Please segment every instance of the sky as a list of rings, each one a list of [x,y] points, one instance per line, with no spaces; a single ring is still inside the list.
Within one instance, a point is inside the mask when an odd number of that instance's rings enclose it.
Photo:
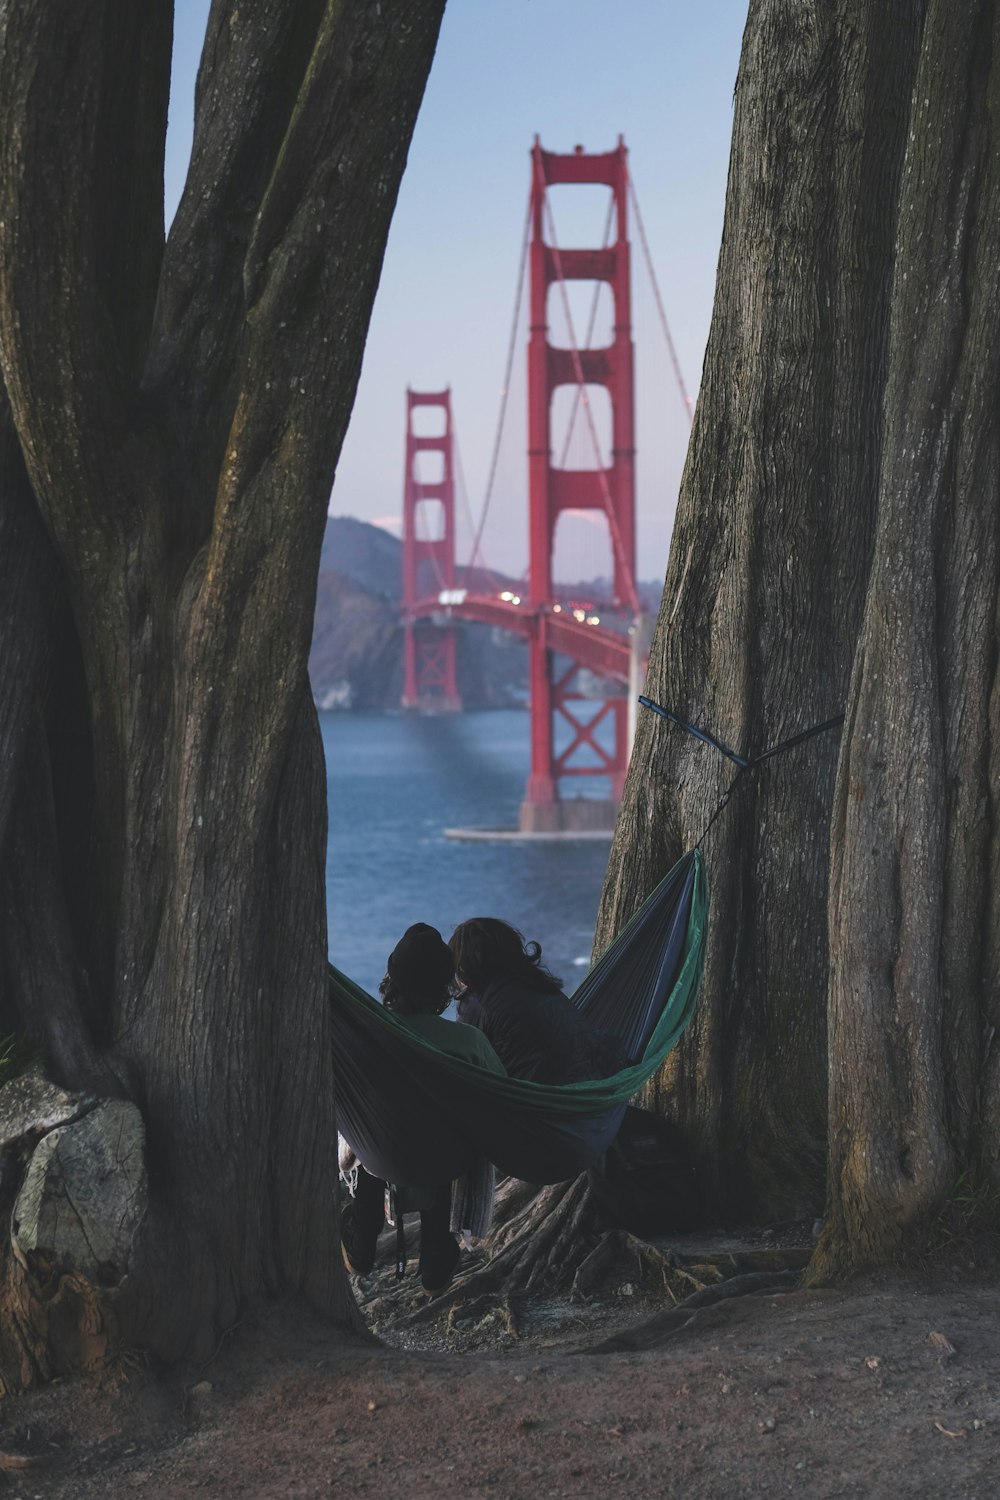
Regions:
[[[529,184],[529,153],[536,133],[547,150],[609,150],[623,137],[664,306],[687,390],[696,395],[710,319],[721,231],[736,75],[747,0],[618,0],[450,0],[394,215],[352,418],[331,497],[330,512],[397,527],[402,505],[405,391],[451,388],[460,463],[459,555],[482,507],[495,437],[513,314]],[[640,578],[662,579],[689,428],[633,223],[633,333],[636,349],[637,509]],[[525,346],[522,314],[483,550],[491,565],[518,575],[526,558]],[[168,221],[177,205],[190,149],[194,82],[209,0],[177,0],[174,68],[165,188]],[[606,195],[601,189],[561,188],[551,194],[557,238],[562,246],[601,242]],[[607,533],[591,519],[567,517],[560,524],[557,570],[567,577],[591,577],[609,571]],[[593,463],[590,434],[577,422],[569,466]],[[590,292],[576,287],[571,307],[576,339],[582,345]]]

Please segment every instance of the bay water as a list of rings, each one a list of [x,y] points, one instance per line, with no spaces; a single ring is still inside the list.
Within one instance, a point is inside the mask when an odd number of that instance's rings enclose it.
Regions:
[[[446,940],[458,922],[472,916],[499,916],[542,945],[544,961],[572,992],[586,974],[610,841],[465,842],[445,838],[447,827],[516,828],[529,765],[529,717],[526,711],[502,710],[439,716],[321,713],[320,718],[327,763],[329,818],[327,889],[330,957],[335,964],[373,995],[385,971],[386,958],[408,925],[421,920],[439,928]]]

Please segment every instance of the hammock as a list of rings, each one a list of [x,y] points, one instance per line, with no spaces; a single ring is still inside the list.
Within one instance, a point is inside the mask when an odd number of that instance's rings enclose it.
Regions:
[[[442,1051],[412,1030],[331,965],[330,976],[338,1128],[369,1172],[389,1181],[427,1187],[459,1177],[484,1157],[501,1173],[539,1184],[561,1182],[577,1175],[600,1157],[618,1131],[627,1102],[660,1067],[692,1018],[702,969],[707,903],[706,881],[697,849],[682,857],[641,907],[570,998],[589,1022],[621,1039],[632,1062],[609,1078],[556,1086],[495,1075]]]

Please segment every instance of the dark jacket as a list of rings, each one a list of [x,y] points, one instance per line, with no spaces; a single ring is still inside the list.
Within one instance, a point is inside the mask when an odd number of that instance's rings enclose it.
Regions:
[[[457,1003],[458,1018],[476,1026],[486,1035],[510,1076],[549,1084],[562,1084],[610,1076],[625,1065],[626,1057],[621,1042],[585,1021],[564,992],[547,993],[531,989],[516,981],[501,979],[489,983],[479,994],[466,993]]]

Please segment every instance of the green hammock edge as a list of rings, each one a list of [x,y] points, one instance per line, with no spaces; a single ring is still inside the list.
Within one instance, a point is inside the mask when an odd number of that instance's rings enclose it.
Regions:
[[[329,964],[330,984],[345,1004],[355,1011],[369,1014],[414,1056],[433,1054],[436,1065],[475,1081],[483,1096],[516,1101],[563,1114],[593,1115],[627,1102],[653,1076],[678,1041],[693,1017],[703,967],[708,905],[707,880],[700,851],[694,851],[694,889],[683,954],[677,979],[641,1060],[608,1078],[561,1085],[543,1084],[490,1073],[478,1065],[446,1053],[386,1009],[333,964]]]

